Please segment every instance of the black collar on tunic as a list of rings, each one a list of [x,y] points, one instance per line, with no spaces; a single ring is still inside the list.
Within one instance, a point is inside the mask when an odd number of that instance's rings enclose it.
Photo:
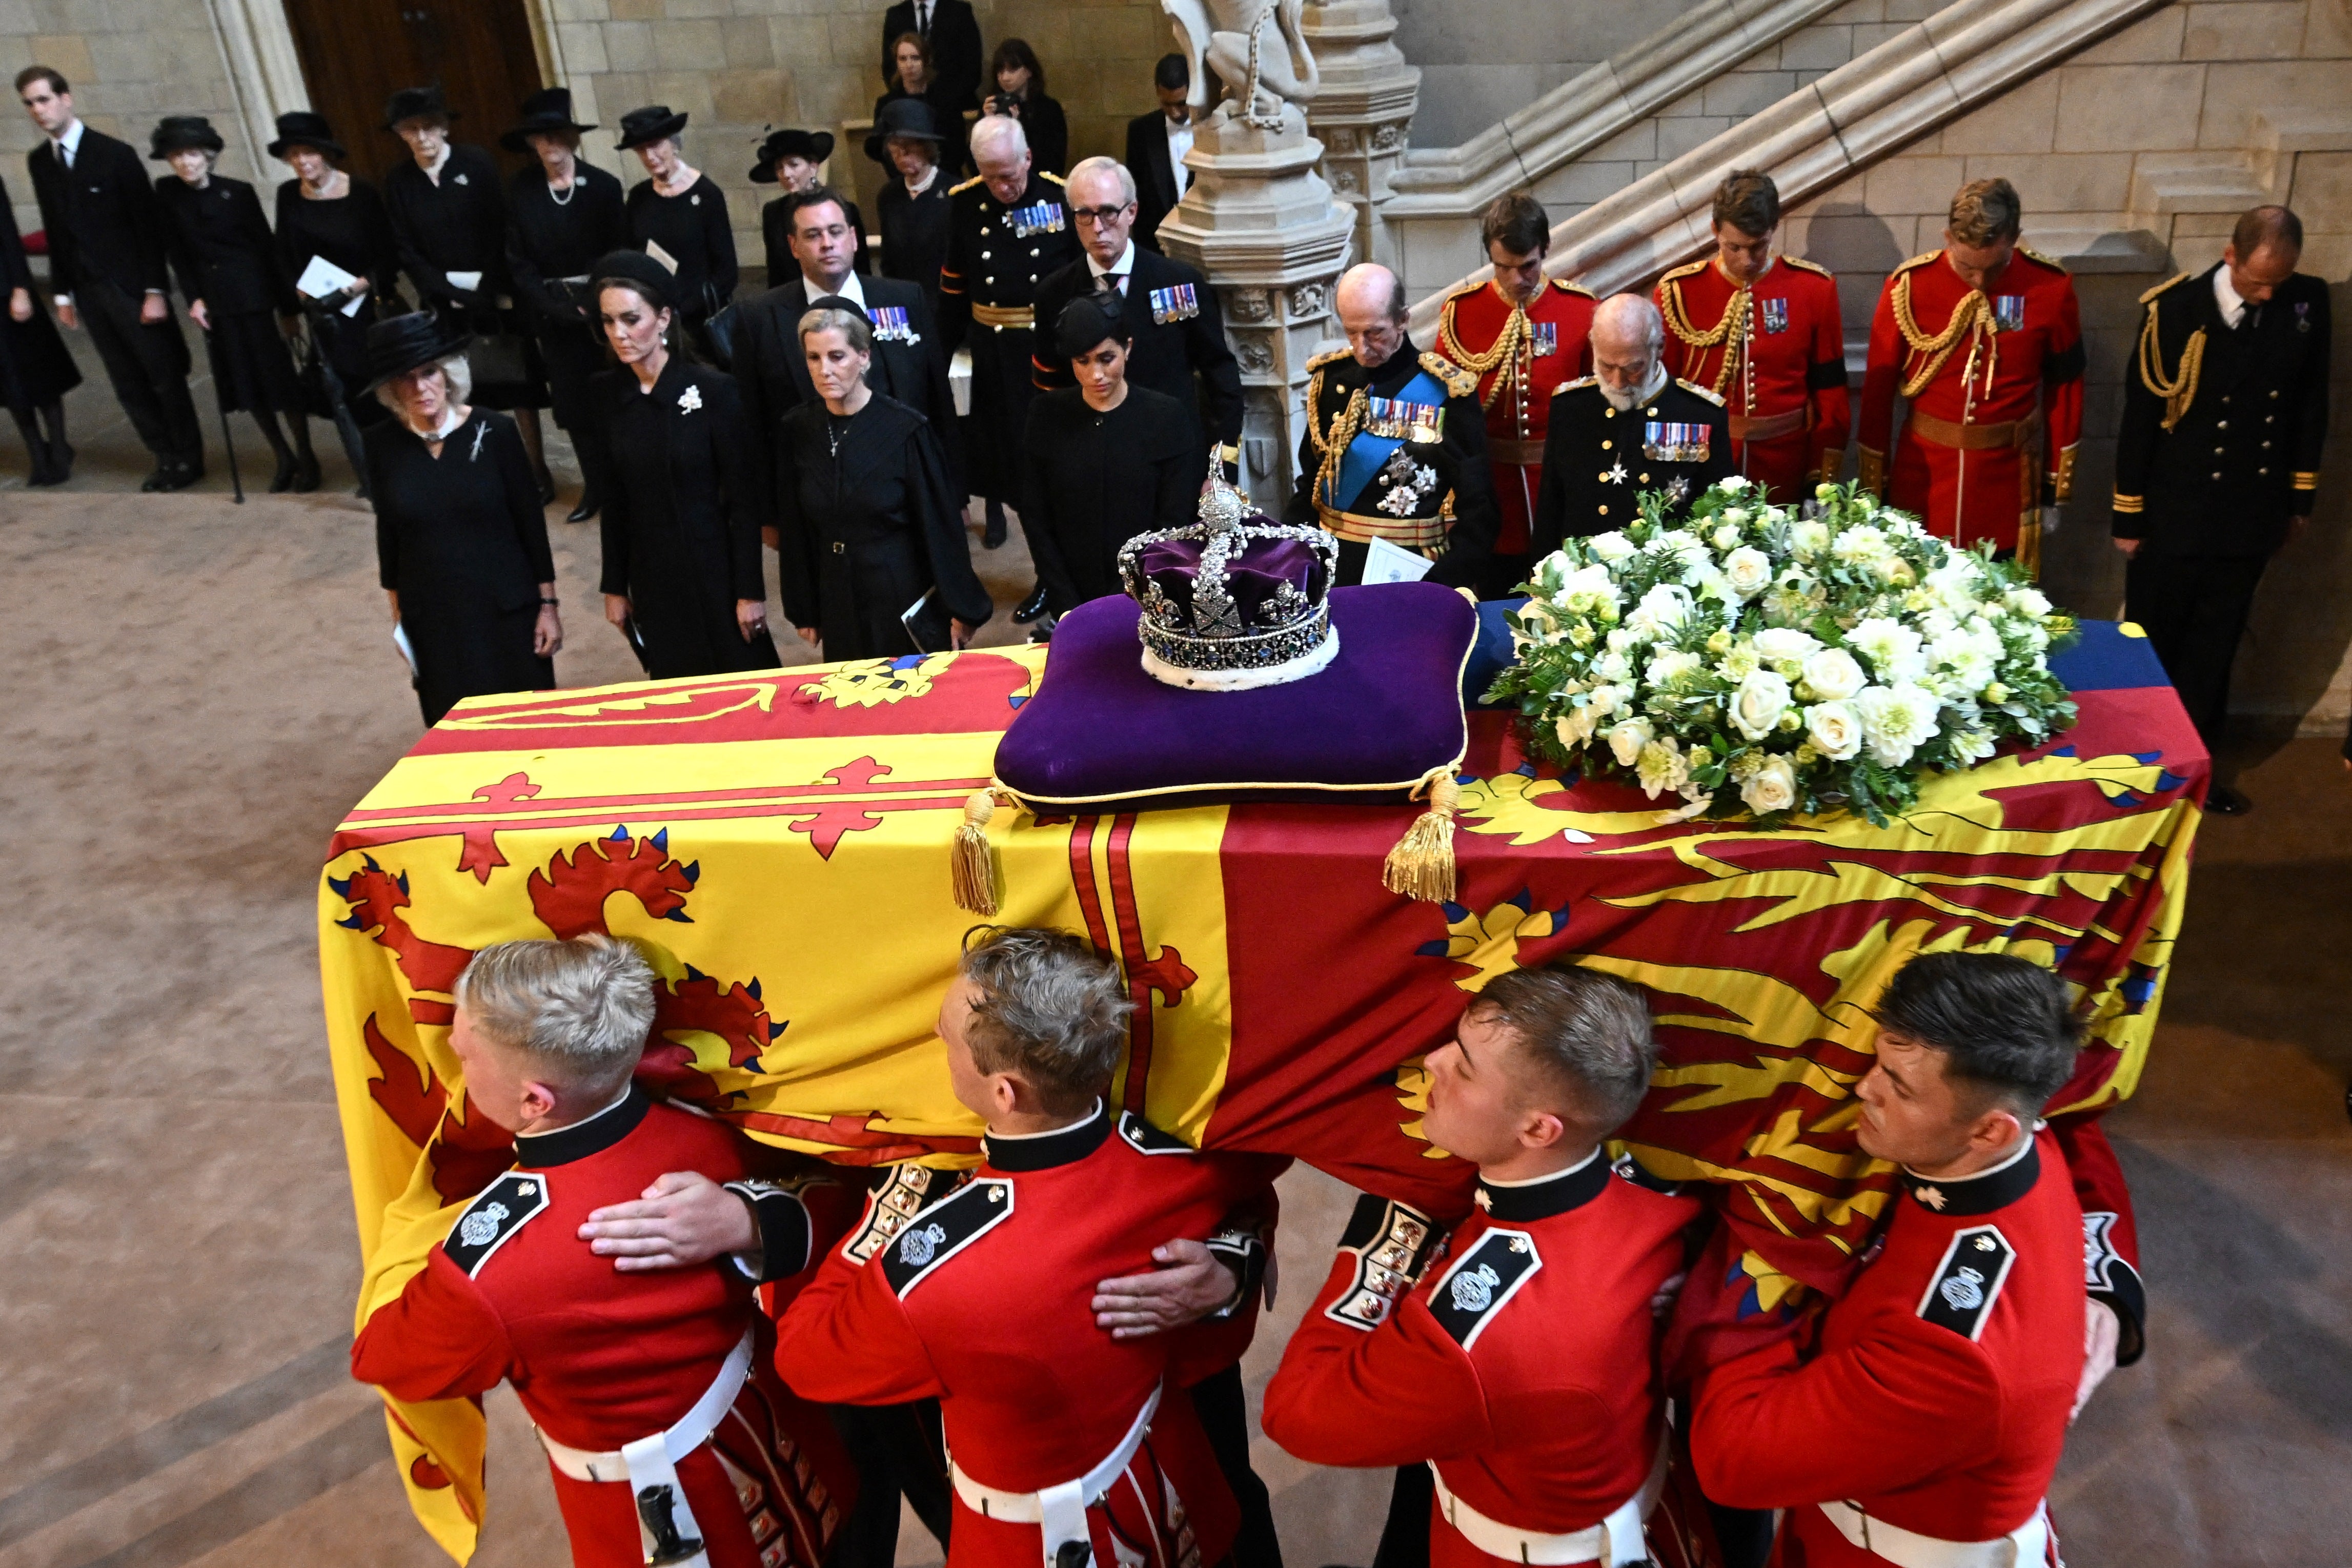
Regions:
[[[1419,373],[1421,352],[1408,334],[1402,339],[1395,355],[1367,373],[1367,385],[1372,395],[1390,396]]]
[[[2021,1147],[1999,1165],[1967,1176],[1953,1178],[1930,1178],[1918,1176],[1906,1167],[1898,1170],[1899,1178],[1911,1197],[1924,1207],[1946,1216],[1975,1216],[1991,1213],[2015,1203],[2031,1192],[2040,1178],[2040,1165],[2035,1135],[2030,1131],[2021,1141]]]
[[[1612,1178],[1612,1166],[1598,1148],[1580,1165],[1549,1176],[1524,1183],[1495,1184],[1481,1180],[1477,1187],[1477,1202],[1497,1222],[1524,1222],[1542,1219],[1570,1211],[1599,1197]]]
[[[544,1169],[585,1158],[617,1145],[639,1125],[652,1106],[649,1098],[633,1083],[619,1101],[591,1117],[552,1132],[516,1136],[518,1164],[526,1168]]]
[[[982,1138],[985,1161],[996,1170],[1011,1173],[1043,1171],[1083,1160],[1101,1146],[1111,1132],[1111,1121],[1104,1103],[1098,1100],[1091,1115],[1077,1124],[1040,1134],[1009,1137],[992,1135]]]

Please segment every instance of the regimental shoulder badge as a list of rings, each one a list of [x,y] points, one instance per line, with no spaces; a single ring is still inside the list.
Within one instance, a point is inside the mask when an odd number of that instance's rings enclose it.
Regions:
[[[2086,1211],[2084,1215],[2085,1261],[2085,1288],[2091,1291],[2112,1291],[2116,1288],[2112,1271],[2122,1260],[2113,1245],[2110,1233],[2119,1216],[2114,1211]]]
[[[1450,308],[1458,300],[1480,292],[1488,287],[1488,281],[1465,282],[1456,286],[1448,292],[1444,302],[1444,308]]]
[[[962,1178],[961,1174],[909,1164],[893,1166],[886,1183],[871,1196],[861,1226],[843,1243],[842,1251],[858,1264],[867,1263],[881,1248],[896,1238],[916,1213],[948,1195]]]
[[[1012,1215],[1015,1191],[1012,1181],[992,1178],[971,1181],[947,1197],[913,1215],[881,1256],[881,1265],[893,1292],[902,1299],[934,1270]]]
[[[1307,368],[1311,371],[1318,370],[1351,357],[1351,350],[1342,347],[1313,355],[1308,361]]]
[[[1139,1153],[1146,1155],[1192,1155],[1198,1153],[1195,1148],[1180,1136],[1153,1125],[1133,1112],[1121,1113],[1118,1124],[1119,1136]]]
[[[1890,278],[1934,261],[1943,255],[1942,249],[1938,249],[1917,255],[1896,267],[1890,275]]]
[[[1367,1332],[1379,1326],[1424,1272],[1442,1244],[1441,1234],[1431,1218],[1403,1204],[1366,1194],[1360,1197],[1339,1249],[1356,1259],[1352,1281],[1325,1312],[1330,1319]]]
[[[2139,296],[2139,302],[2144,305],[2152,305],[2161,295],[2195,276],[2191,272],[2183,271],[2163,283],[2155,286]]]
[[[950,196],[957,195],[983,183],[982,176],[975,175],[950,187],[948,193]]]
[[[1445,385],[1449,395],[1458,397],[1473,396],[1477,391],[1477,375],[1455,365],[1442,355],[1431,350],[1423,350],[1419,357],[1421,367]]]
[[[1563,383],[1554,389],[1552,395],[1556,397],[1562,393],[1597,385],[1597,377],[1588,376]]]
[[[1708,389],[1680,378],[1675,378],[1675,384],[1717,407],[1727,407],[1725,397]]]
[[[1996,1225],[1964,1228],[1954,1236],[1935,1275],[1923,1294],[1916,1315],[1973,1341],[1979,1339],[2015,1258],[2014,1249]]]
[[[1697,260],[1670,269],[1662,276],[1660,282],[1664,283],[1696,275],[1706,269],[1712,258],[1703,257]]]
[[[509,1171],[490,1184],[464,1210],[443,1242],[443,1250],[468,1277],[476,1277],[491,1256],[530,1220],[545,1210],[550,1201],[547,1178],[541,1173]]]
[[[1523,1230],[1491,1228],[1438,1280],[1426,1299],[1430,1312],[1448,1335],[1467,1352],[1498,1311],[1543,1266],[1533,1238]]]
[[[1793,256],[1783,254],[1780,259],[1790,267],[1812,273],[1826,278],[1833,277],[1833,274],[1828,268],[1811,261]]]

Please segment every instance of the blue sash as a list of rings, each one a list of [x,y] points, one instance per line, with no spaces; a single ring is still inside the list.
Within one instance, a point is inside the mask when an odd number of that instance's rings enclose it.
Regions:
[[[1371,483],[1374,476],[1404,441],[1397,437],[1358,433],[1344,455],[1336,476],[1336,493],[1320,497],[1326,505],[1341,511]],[[1443,407],[1447,398],[1446,387],[1424,369],[1417,373],[1392,394],[1392,400]]]

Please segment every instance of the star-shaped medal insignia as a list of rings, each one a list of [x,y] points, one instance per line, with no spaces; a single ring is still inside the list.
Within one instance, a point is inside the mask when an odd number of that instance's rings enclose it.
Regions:
[[[1627,482],[1628,475],[1621,459],[1601,476],[1606,482],[1615,485],[1622,485]]]
[[[1687,476],[1677,476],[1667,485],[1667,493],[1671,502],[1678,504],[1687,498],[1691,490],[1691,483]]]
[[[1947,1197],[1938,1187],[1928,1186],[1917,1188],[1914,1196],[1925,1206],[1939,1213],[1946,1207]]]

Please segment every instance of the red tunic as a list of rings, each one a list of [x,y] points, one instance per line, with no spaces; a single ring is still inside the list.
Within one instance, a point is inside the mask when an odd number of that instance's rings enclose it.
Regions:
[[[635,1090],[615,1108],[559,1132],[517,1138],[519,1166],[478,1197],[401,1294],[371,1315],[352,1349],[353,1376],[412,1402],[477,1395],[509,1381],[534,1423],[559,1444],[604,1453],[676,1425],[712,1385],[730,1353],[757,1322],[752,1282],[725,1259],[694,1270],[622,1273],[577,1236],[591,1209],[636,1198],[663,1172],[695,1171],[724,1182],[744,1175],[743,1149],[730,1128],[648,1100]],[[757,1367],[711,1438],[676,1467],[714,1568],[820,1568],[829,1542],[855,1500],[856,1476],[827,1419]],[[627,1484],[578,1480],[554,1470],[555,1487],[579,1568],[642,1568],[638,1516]]]
[[[824,1403],[886,1404],[937,1396],[953,1465],[972,1483],[1004,1493],[1034,1493],[1081,1478],[1117,1451],[1155,1388],[1163,1390],[1149,1437],[1107,1499],[1086,1511],[1097,1563],[1133,1563],[1139,1550],[1150,1568],[1219,1562],[1232,1542],[1238,1511],[1183,1387],[1233,1360],[1232,1340],[1248,1334],[1249,1319],[1120,1342],[1096,1327],[1090,1300],[1098,1281],[1151,1270],[1150,1249],[1172,1236],[1209,1237],[1222,1219],[1260,1191],[1282,1162],[1257,1156],[1204,1155],[1137,1118],[1100,1112],[1086,1122],[1039,1137],[986,1140],[986,1158],[967,1185],[871,1238],[864,1228],[831,1255],[779,1323],[778,1366],[798,1394]],[[982,1515],[958,1489],[949,1562],[952,1568],[1039,1568],[1043,1558],[1040,1525]]]
[[[1657,287],[1656,299],[1667,326],[1664,360],[1671,374],[1717,392],[1726,400],[1739,472],[1759,483],[1775,504],[1790,505],[1810,497],[1813,484],[1837,479],[1851,423],[1842,320],[1835,282],[1826,270],[1799,258],[1780,256],[1744,291],[1725,276],[1715,257],[1666,272]]]
[[[1822,1318],[1819,1352],[1802,1363],[1790,1340],[1700,1373],[1696,1384],[1692,1454],[1707,1497],[1728,1507],[1788,1509],[1775,1560],[1783,1568],[1838,1568],[1888,1561],[1851,1542],[1819,1504],[1843,1499],[1874,1519],[1946,1542],[1991,1542],[2030,1522],[2041,1509],[2062,1450],[2084,1358],[2083,1217],[2058,1141],[2045,1128],[2011,1164],[1962,1181],[1931,1181],[1906,1175],[1879,1251]]]
[[[1968,288],[1939,251],[1913,258],[1894,273],[1881,293],[1871,332],[1858,432],[1864,486],[1922,519],[1935,535],[1964,546],[1987,538],[2038,570],[2038,507],[2067,500],[2081,429],[2084,348],[2072,278],[2058,265],[2020,248],[1981,294]],[[1897,394],[1910,398],[1910,411],[1888,468],[1886,461]]]
[[[1590,327],[1598,306],[1594,295],[1575,284],[1554,278],[1523,311],[1491,281],[1455,291],[1443,304],[1439,341],[1443,354],[1477,374],[1500,525],[1494,549],[1497,555],[1525,555],[1530,548],[1529,525],[1539,486],[1551,396],[1559,388],[1591,373]],[[1500,343],[1507,328],[1514,329],[1510,346]]]
[[[1328,1281],[1292,1338],[1264,1400],[1265,1434],[1292,1454],[1314,1463],[1360,1468],[1433,1461],[1445,1490],[1486,1518],[1530,1533],[1564,1534],[1591,1528],[1643,1489],[1658,1458],[1664,1419],[1651,1299],[1683,1265],[1682,1229],[1702,1212],[1696,1200],[1662,1195],[1619,1177],[1598,1153],[1582,1166],[1535,1185],[1479,1187],[1479,1208],[1444,1244],[1450,1261],[1405,1294],[1409,1276],[1436,1250],[1434,1225],[1398,1205],[1362,1198]],[[1483,1551],[1446,1521],[1436,1508],[1430,1525],[1433,1568],[1494,1568],[1508,1560]]]

